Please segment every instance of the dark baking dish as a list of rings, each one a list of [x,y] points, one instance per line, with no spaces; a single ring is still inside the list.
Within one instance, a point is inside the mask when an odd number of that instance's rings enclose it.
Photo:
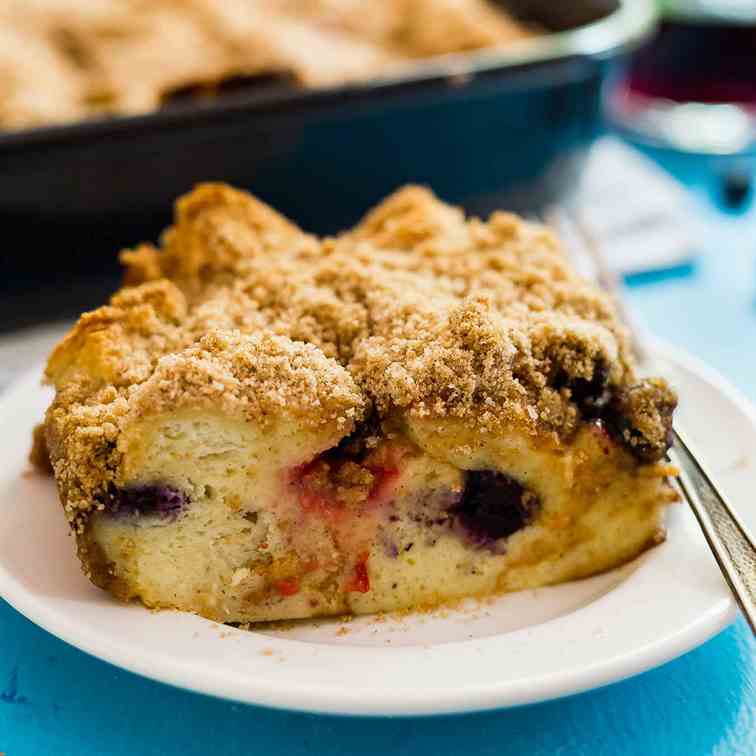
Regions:
[[[427,183],[446,200],[462,204],[475,213],[498,207],[535,211],[567,193],[576,179],[584,152],[597,128],[601,85],[608,65],[649,31],[655,19],[652,0],[510,0],[504,4],[515,15],[551,31],[526,47],[441,57],[422,62],[404,75],[340,88],[301,90],[276,79],[206,101],[175,102],[152,114],[0,134],[0,221],[13,235],[22,234],[24,254],[6,243],[0,257],[1,300],[41,282],[45,275],[61,276],[55,300],[80,273],[115,270],[113,248],[154,236],[168,219],[171,200],[201,180],[224,180],[249,189],[308,229],[322,233],[349,226],[372,204],[404,182]]]

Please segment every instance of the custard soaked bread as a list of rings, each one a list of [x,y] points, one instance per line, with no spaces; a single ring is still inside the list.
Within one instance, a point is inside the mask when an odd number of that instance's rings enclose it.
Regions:
[[[222,185],[203,185],[177,203],[175,225],[165,232],[160,249],[147,244],[122,253],[127,283],[106,306],[84,315],[51,355],[45,376],[57,389],[35,452],[48,454],[85,571],[92,581],[121,599],[139,598],[146,606],[185,609],[219,621],[244,622],[429,606],[462,597],[545,585],[589,575],[622,564],[663,538],[663,508],[675,498],[664,461],[676,399],[663,380],[636,377],[626,336],[607,297],[572,272],[554,237],[545,229],[503,212],[485,221],[469,219],[422,188],[406,187],[384,201],[351,231],[323,240],[310,236],[251,196]]]

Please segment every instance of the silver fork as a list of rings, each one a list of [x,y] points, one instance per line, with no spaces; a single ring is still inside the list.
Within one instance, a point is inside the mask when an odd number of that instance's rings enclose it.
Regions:
[[[756,542],[711,475],[691,448],[690,442],[677,424],[673,430],[673,444],[667,458],[680,472],[676,485],[693,512],[722,573],[752,631],[756,636]],[[602,247],[579,217],[563,207],[553,207],[545,213],[544,220],[559,234],[578,268],[585,275],[592,275],[614,300],[619,314],[630,332],[633,348],[640,366],[647,366],[653,362],[644,343],[642,327],[636,322],[623,301],[620,277],[608,265]]]

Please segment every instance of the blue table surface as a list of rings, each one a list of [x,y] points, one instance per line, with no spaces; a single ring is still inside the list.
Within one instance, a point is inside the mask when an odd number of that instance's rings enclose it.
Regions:
[[[106,754],[110,756],[160,754],[342,754],[514,754],[532,756],[560,754],[696,756],[700,754],[756,754],[756,644],[742,618],[712,640],[683,657],[630,680],[567,699],[506,711],[450,717],[395,719],[340,718],[275,711],[213,699],[152,682],[85,655],[35,626],[0,600],[0,751],[7,756]],[[756,209],[737,216],[719,206],[710,176],[721,166],[690,158],[659,153],[652,155],[690,188],[691,215],[699,221],[696,264],[689,269],[629,281],[628,300],[655,333],[706,360],[756,401]]]

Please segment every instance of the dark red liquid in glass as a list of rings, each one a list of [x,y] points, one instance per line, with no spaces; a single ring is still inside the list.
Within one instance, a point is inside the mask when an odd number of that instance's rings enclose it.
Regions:
[[[737,103],[756,108],[756,25],[733,25],[700,23],[677,20],[668,20],[663,22],[656,38],[643,47],[633,58],[625,84],[628,94],[654,98],[664,98],[680,102]]]

